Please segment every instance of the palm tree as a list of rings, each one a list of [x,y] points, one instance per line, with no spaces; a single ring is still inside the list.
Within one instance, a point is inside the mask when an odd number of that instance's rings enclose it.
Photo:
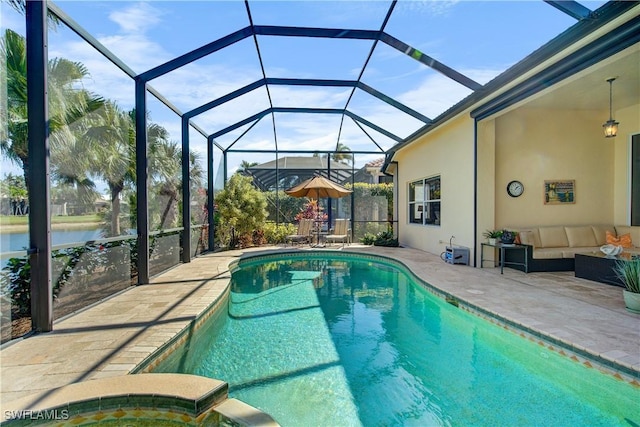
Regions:
[[[177,142],[158,139],[150,147],[151,158],[150,167],[152,181],[159,189],[158,194],[166,199],[160,218],[160,229],[170,228],[171,226],[176,224],[178,216],[177,203],[181,194],[182,180],[181,163],[175,159],[181,159],[181,148]],[[204,175],[200,160],[200,156],[194,152],[189,153],[190,186],[191,190],[201,187]],[[188,203],[191,201],[183,201],[183,203]]]
[[[90,116],[89,125],[82,139],[89,146],[85,148],[84,153],[91,153],[90,165],[92,175],[101,178],[107,185],[111,201],[111,214],[109,235],[121,235],[120,214],[121,210],[120,201],[122,193],[127,185],[135,183],[135,134],[133,118],[133,112],[126,112],[122,110],[113,102],[106,102],[103,108]]]
[[[127,112],[122,110],[113,102],[106,102],[104,108],[91,115],[88,127],[82,139],[90,145],[83,150],[93,155],[89,163],[92,165],[92,175],[101,179],[106,183],[109,190],[111,202],[111,214],[109,234],[114,235],[121,235],[121,207],[120,200],[123,193],[127,188],[132,188],[136,181],[135,158],[135,109]],[[148,135],[151,179],[155,177],[172,177],[176,172],[175,159],[180,157],[180,150],[165,147],[169,144],[169,133],[164,127],[155,123],[148,122]]]
[[[1,67],[4,71],[3,80],[7,82],[6,105],[7,111],[2,113],[8,118],[7,131],[0,134],[0,152],[10,160],[22,167],[26,184],[29,189],[29,178],[28,133],[26,65],[26,43],[23,37],[8,28],[0,41],[0,57],[6,61]],[[49,123],[50,141],[53,153],[74,138],[71,128],[90,113],[102,107],[104,102],[102,98],[83,89],[78,89],[77,84],[90,74],[83,64],[60,58],[49,60],[48,68],[49,78],[48,84],[49,100]],[[56,162],[52,161],[55,167]]]
[[[243,160],[239,166],[236,172],[244,175],[248,175],[249,173],[249,169],[254,166],[258,165],[258,163],[256,162],[251,162],[244,160]]]
[[[351,151],[349,147],[342,143],[338,142],[334,153],[332,156],[332,160],[339,162],[349,164],[352,158],[352,154],[346,153],[345,152]]]

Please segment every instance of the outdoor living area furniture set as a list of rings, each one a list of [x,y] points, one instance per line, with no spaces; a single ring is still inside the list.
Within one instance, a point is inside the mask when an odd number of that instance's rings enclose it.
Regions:
[[[588,256],[588,259],[581,259],[580,262],[585,263],[593,262],[597,263],[606,258],[600,249],[603,245],[611,244],[623,246],[622,259],[635,255],[640,255],[640,226],[586,225],[581,226],[547,226],[516,229],[520,242],[527,249],[521,251],[515,250],[505,251],[505,265],[527,272],[560,271],[576,271],[576,257]],[[616,258],[608,257],[607,266]],[[575,275],[580,277],[577,270]]]

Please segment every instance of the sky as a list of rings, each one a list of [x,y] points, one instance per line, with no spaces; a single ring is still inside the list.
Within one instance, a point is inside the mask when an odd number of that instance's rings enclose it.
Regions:
[[[575,23],[574,19],[540,0],[500,1],[406,1],[398,1],[384,31],[483,85]],[[262,66],[267,77],[336,79],[353,80],[359,78],[372,46],[372,41],[264,36],[257,36],[257,42],[251,37],[149,82],[183,113],[262,78]],[[251,24],[244,1],[60,1],[55,4],[137,73],[141,73]],[[293,107],[344,108],[404,139],[425,124],[363,91],[349,88],[269,85],[255,90],[194,118],[194,122],[210,135],[270,107],[269,97],[274,107]],[[228,147],[242,135],[232,148],[245,150],[273,150],[276,146],[281,150],[332,150],[338,141],[355,151],[366,151],[372,154],[356,156],[356,167],[382,156],[396,141],[364,125],[366,133],[347,117],[342,121],[342,115],[277,113],[265,117],[249,130],[250,124],[216,138],[219,146]],[[467,88],[384,43],[378,43],[362,75],[363,83],[432,119],[471,93]],[[379,30],[390,5],[389,1],[261,1],[249,1],[249,8],[254,25],[271,25]],[[117,103],[123,109],[134,108],[134,85],[132,80],[66,27],[62,26],[49,31],[49,59],[59,57],[83,63],[90,70],[90,77],[83,82],[84,87]],[[165,106],[149,96],[149,113],[151,120],[164,126],[176,141],[180,141],[180,119]],[[1,6],[1,26],[25,34],[24,18],[3,2]],[[229,156],[229,171],[243,160],[265,162],[274,159],[274,154],[236,153]],[[192,149],[206,157],[206,139],[197,132],[191,131]],[[3,159],[1,175],[20,170]],[[591,10],[603,5],[603,1],[581,2]]]

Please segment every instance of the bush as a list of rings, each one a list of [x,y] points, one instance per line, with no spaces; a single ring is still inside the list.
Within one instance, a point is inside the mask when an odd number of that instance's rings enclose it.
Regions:
[[[253,242],[253,231],[263,228],[266,217],[266,199],[263,193],[257,190],[252,184],[252,179],[235,173],[228,182],[225,188],[218,193],[215,200],[220,221],[216,237],[221,238],[221,245],[231,248],[243,247],[249,242]]]
[[[277,224],[273,222],[268,222],[264,224],[263,230],[265,239],[267,244],[273,244],[286,243],[286,236],[296,234],[297,226],[293,224]]]
[[[378,233],[374,242],[374,246],[397,247],[399,246],[398,239],[394,238],[392,231],[386,231],[384,232]]]
[[[29,257],[23,258],[12,258],[8,260],[7,265],[3,268],[1,280],[2,286],[2,293],[10,295],[12,304],[14,309],[20,317],[30,316],[31,312],[30,278],[30,268]]]
[[[63,288],[71,283],[72,279],[78,279],[90,281],[94,272],[98,269],[103,269],[107,272],[115,267],[109,263],[107,252],[108,249],[124,244],[133,245],[132,251],[136,250],[136,239],[131,239],[123,243],[118,241],[99,244],[88,244],[81,246],[52,251],[52,258],[51,262],[53,286],[53,297],[55,301]],[[10,296],[14,312],[20,317],[27,317],[31,315],[31,276],[29,258],[24,256],[19,258],[10,258],[0,274],[0,293]]]
[[[371,233],[365,233],[363,237],[360,240],[361,243],[367,245],[372,245],[374,244],[377,236]]]
[[[360,240],[360,242],[366,245],[370,245],[392,247],[398,247],[399,243],[397,239],[393,237],[393,231],[385,231],[374,235],[370,233],[366,233]]]

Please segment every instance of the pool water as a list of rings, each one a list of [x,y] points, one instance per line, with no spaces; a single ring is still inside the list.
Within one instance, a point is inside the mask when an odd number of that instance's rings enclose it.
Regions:
[[[154,371],[191,373],[224,380],[230,384],[230,395],[271,414],[282,426],[381,426],[404,425],[429,426],[453,425],[480,426],[640,426],[640,388],[583,365],[452,305],[418,285],[406,271],[385,261],[377,262],[356,257],[315,256],[289,257],[277,261],[243,262],[240,269],[233,273],[227,312],[216,313],[185,345],[162,362]]]

